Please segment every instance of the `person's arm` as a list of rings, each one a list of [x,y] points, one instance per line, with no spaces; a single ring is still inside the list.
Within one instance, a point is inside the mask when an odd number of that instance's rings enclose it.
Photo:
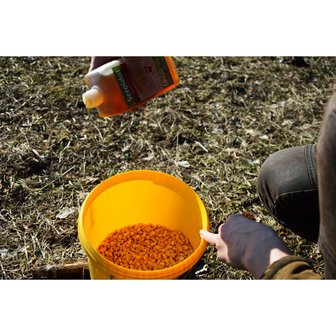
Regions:
[[[231,266],[249,271],[256,279],[281,279],[298,277],[298,273],[302,270],[302,278],[308,275],[306,271],[310,267],[310,271],[314,272],[311,267],[305,262],[297,260],[297,257],[292,256],[288,248],[277,235],[273,229],[263,224],[247,218],[239,214],[234,214],[229,217],[226,223],[223,224],[219,227],[217,235],[204,230],[200,230],[201,237],[216,247],[219,260],[220,260]]]
[[[321,279],[321,276],[317,274],[313,268],[304,258],[297,256],[288,256],[281,258],[266,268],[261,278],[262,279],[286,280],[307,279],[316,280]]]

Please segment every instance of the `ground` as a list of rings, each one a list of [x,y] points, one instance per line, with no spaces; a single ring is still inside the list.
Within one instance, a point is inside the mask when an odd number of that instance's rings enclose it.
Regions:
[[[90,63],[90,57],[1,57],[0,64],[0,279],[29,279],[29,271],[36,266],[85,261],[86,257],[80,245],[77,232],[77,217],[80,206],[88,192],[100,182],[112,175],[132,169],[155,169],[174,175],[189,184],[200,196],[209,211],[212,231],[232,213],[247,211],[254,214],[256,219],[274,228],[295,254],[304,255],[323,276],[323,262],[316,245],[297,236],[277,223],[262,206],[256,192],[256,178],[261,164],[274,151],[291,146],[316,142],[322,118],[324,105],[335,89],[336,57],[306,57],[302,63],[291,57],[174,57],[181,82],[176,89],[150,102],[144,109],[111,118],[99,117],[96,110],[86,110],[80,98],[86,88],[83,80]],[[209,245],[202,259],[205,267],[195,276],[200,279],[251,279],[251,274],[227,266],[217,260],[215,250]]]

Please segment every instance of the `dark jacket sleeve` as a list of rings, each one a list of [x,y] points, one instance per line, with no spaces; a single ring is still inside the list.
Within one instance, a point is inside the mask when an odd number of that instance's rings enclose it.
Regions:
[[[281,279],[309,279],[314,280],[321,279],[321,276],[316,273],[313,268],[306,260],[301,257],[295,256],[287,256],[280,259],[272,264],[265,270],[263,274],[262,279],[276,279],[274,280]]]

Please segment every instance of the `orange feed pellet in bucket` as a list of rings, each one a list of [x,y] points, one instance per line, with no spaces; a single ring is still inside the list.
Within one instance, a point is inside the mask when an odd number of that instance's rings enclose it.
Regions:
[[[166,227],[161,225],[145,224],[140,224],[127,226],[117,230],[110,234],[98,247],[97,251],[104,257],[117,265],[131,269],[142,270],[153,270],[167,268],[179,263],[186,259],[193,252],[193,248],[187,237],[181,231],[171,230]]]
[[[209,219],[205,206],[195,191],[181,180],[171,175],[156,171],[144,170],[138,170],[118,174],[107,179],[94,188],[86,198],[81,207],[78,219],[78,231],[81,245],[87,256],[91,279],[175,279],[190,270],[202,256],[207,244],[199,235],[200,229],[209,230]],[[146,266],[142,266],[138,269],[126,263],[121,264],[130,258],[131,251],[138,252],[146,246],[143,242],[128,242],[124,240],[118,241],[118,248],[126,249],[119,256],[119,261],[109,259],[98,251],[102,243],[116,233],[122,236],[127,232],[139,234],[140,230],[144,236],[148,234],[153,236],[146,242],[152,245],[152,250],[146,250],[156,255],[148,254]],[[174,249],[184,246],[188,246],[189,253],[185,255],[174,256]],[[113,241],[117,241],[114,236]]]

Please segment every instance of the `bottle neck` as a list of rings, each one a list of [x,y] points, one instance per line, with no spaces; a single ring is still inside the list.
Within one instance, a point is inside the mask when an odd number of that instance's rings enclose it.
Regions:
[[[83,99],[84,105],[85,103],[86,108],[95,108],[101,106],[104,101],[104,95],[101,89],[97,86],[93,86],[92,88],[84,93],[82,97]]]

